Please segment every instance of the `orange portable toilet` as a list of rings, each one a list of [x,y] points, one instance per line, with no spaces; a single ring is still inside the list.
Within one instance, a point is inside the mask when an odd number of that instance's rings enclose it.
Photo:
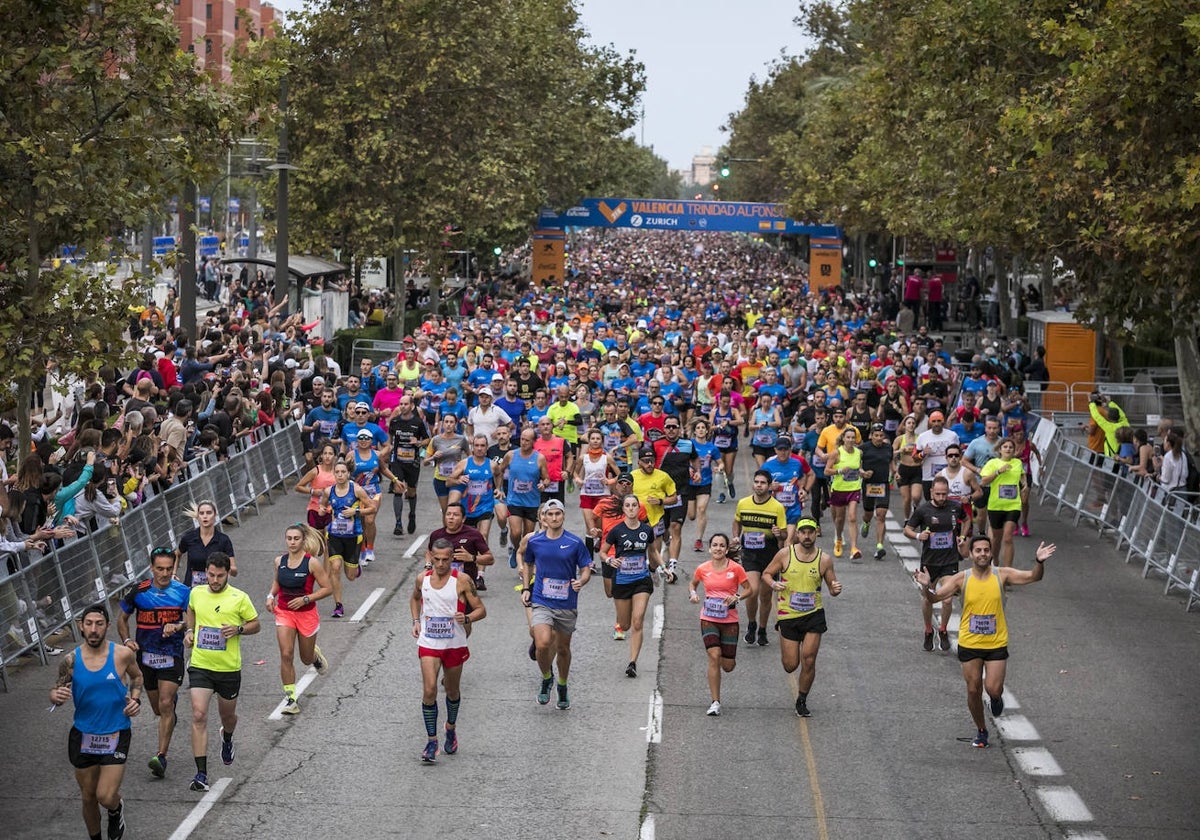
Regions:
[[[1074,313],[1055,311],[1028,312],[1029,331],[1027,352],[1032,353],[1034,347],[1040,345],[1046,348],[1046,363],[1051,383],[1061,383],[1069,390],[1078,383],[1090,384],[1096,381],[1097,361],[1101,355],[1100,336],[1092,328],[1077,322]],[[1053,400],[1048,400],[1050,393],[1044,395],[1043,408],[1047,410],[1086,411],[1087,391],[1083,395],[1084,404],[1077,407],[1066,404],[1065,393],[1060,398],[1056,392]],[[1062,401],[1062,405],[1046,403]]]

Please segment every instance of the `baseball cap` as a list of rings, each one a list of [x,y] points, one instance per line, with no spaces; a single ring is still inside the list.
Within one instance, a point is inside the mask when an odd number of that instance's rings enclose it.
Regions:
[[[943,412],[939,410],[935,410],[929,414],[929,420],[932,421],[936,419],[944,421],[945,418]]]
[[[369,402],[363,401],[359,401],[356,406],[357,408],[369,410],[372,408]]]
[[[779,436],[774,446],[776,448],[791,448],[792,444],[791,438],[787,436]]]
[[[504,381],[504,376],[500,373],[495,373],[492,377],[492,382],[500,381]]]
[[[808,529],[814,531],[818,529],[818,524],[812,519],[807,517],[800,519],[796,526],[797,530],[804,530]]]
[[[556,499],[550,499],[542,505],[542,513],[554,510],[565,512],[565,508],[562,502]]]
[[[627,472],[622,472],[617,478],[617,483],[626,483],[633,484],[633,477],[631,473]]]
[[[492,390],[488,387],[485,386],[477,392],[479,396],[485,395],[490,397],[494,396]]]
[[[870,432],[880,431],[884,431],[884,427],[882,423],[873,423],[870,427]]]
[[[647,457],[655,458],[656,454],[652,445],[644,445],[639,448],[638,455],[639,459]]]
[[[321,384],[323,385],[326,384],[324,378],[320,376],[315,376],[312,380],[312,385]]]
[[[374,435],[370,430],[366,429],[361,429],[357,434],[357,439],[361,440],[364,439],[373,439]]]

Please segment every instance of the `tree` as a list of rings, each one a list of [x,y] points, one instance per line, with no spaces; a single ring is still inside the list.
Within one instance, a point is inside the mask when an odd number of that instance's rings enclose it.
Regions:
[[[457,3],[333,0],[302,15],[292,33],[298,45],[292,66],[296,163],[294,212],[300,233],[314,251],[327,251],[336,243],[347,255],[370,256],[419,249],[435,263],[446,224],[495,241],[508,240],[527,229],[542,205],[567,206],[604,172],[597,157],[634,122],[634,108],[643,85],[641,64],[608,48],[588,48],[570,0],[515,0],[501,4],[472,0]]]
[[[29,450],[29,402],[34,384],[51,360],[66,374],[86,375],[100,366],[116,346],[131,302],[138,296],[136,286],[112,287],[107,277],[91,277],[72,267],[46,271],[43,264],[56,248],[69,245],[102,260],[108,259],[108,237],[128,226],[139,226],[150,208],[165,203],[182,173],[195,166],[196,150],[219,140],[235,112],[195,64],[194,57],[180,51],[169,5],[141,0],[59,0],[50,4],[0,0],[5,49],[0,56],[0,184],[0,289],[4,302],[0,333],[6,352],[5,376],[16,388],[21,456]]]

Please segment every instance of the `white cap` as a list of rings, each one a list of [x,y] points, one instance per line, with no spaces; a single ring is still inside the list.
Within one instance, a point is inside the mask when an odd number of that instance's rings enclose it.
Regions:
[[[479,389],[477,393],[480,396],[486,395],[490,397],[494,396],[494,395],[490,387],[485,386]]]

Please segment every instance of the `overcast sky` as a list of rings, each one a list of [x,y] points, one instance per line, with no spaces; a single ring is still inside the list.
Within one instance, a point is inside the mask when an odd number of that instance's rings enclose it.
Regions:
[[[765,78],[769,66],[783,51],[797,55],[805,46],[805,38],[793,22],[800,8],[798,0],[576,0],[584,26],[597,44],[612,44],[623,53],[633,49],[646,68],[647,88],[644,98],[644,122],[636,133],[675,169],[690,170],[691,158],[707,145],[715,151],[727,137],[718,128],[742,105],[750,76]],[[284,10],[303,8],[303,0],[270,0],[275,7]]]

